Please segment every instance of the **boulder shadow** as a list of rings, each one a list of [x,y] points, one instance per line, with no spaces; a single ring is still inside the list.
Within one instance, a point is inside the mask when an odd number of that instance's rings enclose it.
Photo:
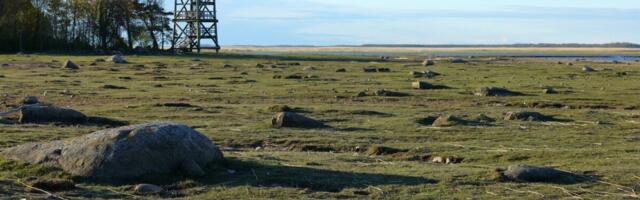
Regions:
[[[285,187],[305,189],[326,192],[339,192],[346,188],[366,188],[370,186],[391,185],[406,185],[404,186],[427,184],[434,184],[438,181],[423,177],[380,174],[359,172],[348,172],[293,166],[284,166],[266,165],[248,161],[242,161],[232,158],[227,160],[221,165],[210,167],[209,172],[206,176],[195,180],[206,185],[243,186],[247,185],[265,187]],[[233,169],[235,173],[229,174],[226,169]]]

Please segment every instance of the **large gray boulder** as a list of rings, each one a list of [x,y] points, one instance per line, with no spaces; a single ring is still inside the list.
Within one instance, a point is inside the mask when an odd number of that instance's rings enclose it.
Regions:
[[[31,143],[3,150],[0,154],[10,159],[20,160],[35,164],[52,164],[75,176],[86,178],[100,182],[121,182],[132,181],[138,178],[156,175],[179,173],[191,176],[201,176],[205,174],[203,169],[206,165],[223,159],[223,154],[213,142],[205,136],[185,125],[169,123],[151,123],[147,124],[135,125],[99,131],[80,137],[45,143]]]

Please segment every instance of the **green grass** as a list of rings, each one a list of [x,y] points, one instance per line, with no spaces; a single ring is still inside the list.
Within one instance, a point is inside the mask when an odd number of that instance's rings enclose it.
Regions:
[[[318,198],[401,199],[489,199],[504,198],[508,199],[571,198],[569,194],[590,199],[623,199],[633,189],[639,189],[640,143],[629,138],[639,135],[640,108],[640,63],[618,64],[580,61],[573,66],[559,65],[554,61],[539,59],[509,59],[479,58],[468,64],[453,64],[442,61],[429,68],[418,66],[420,58],[411,58],[407,61],[378,62],[376,58],[290,55],[282,56],[203,55],[200,62],[191,61],[192,56],[126,56],[129,64],[100,63],[96,66],[88,66],[97,56],[33,55],[0,55],[0,64],[7,63],[11,66],[0,67],[0,109],[15,104],[25,95],[35,95],[44,101],[73,108],[89,115],[113,118],[136,123],[155,121],[170,121],[188,124],[209,137],[225,150],[226,162],[211,166],[206,177],[195,179],[171,176],[141,181],[161,184],[170,190],[159,197],[198,199],[314,199]],[[598,179],[621,186],[595,182],[587,182],[569,185],[499,182],[495,176],[495,170],[513,164],[525,164],[555,167],[565,170],[595,174]],[[25,125],[0,125],[0,147],[9,147],[33,141],[43,142],[83,135],[102,128],[91,126]],[[9,198],[42,197],[36,193],[29,193],[13,180],[34,176],[73,178],[50,166],[36,166],[0,159],[0,194]],[[327,130],[271,129],[272,105],[287,105],[304,109],[304,115],[324,121],[336,128]],[[77,180],[80,189],[57,193],[67,198],[130,198],[132,185],[103,185]],[[469,119],[483,113],[498,120],[491,126],[457,126],[446,128],[434,128],[418,124],[416,120],[431,114],[451,114]],[[535,111],[569,120],[565,122],[518,122],[501,120],[503,113],[522,110]],[[444,75],[424,81],[452,87],[444,90],[411,90],[411,82],[417,80],[408,74],[413,71],[433,70]],[[528,94],[520,97],[476,97],[470,93],[483,86],[499,86]],[[408,158],[426,155],[464,157],[461,164],[445,165],[414,161]],[[405,153],[382,156],[370,156],[363,152],[371,144],[411,150]],[[352,97],[362,90],[371,93],[379,88],[411,93],[410,97]],[[299,62],[302,66],[292,66],[282,69],[256,69],[256,63]],[[317,79],[293,80],[271,78],[295,73],[317,75]],[[535,102],[560,103],[575,109],[525,107]],[[60,70],[61,63],[68,58],[82,66],[79,71]],[[362,73],[362,67],[375,66],[392,68],[392,73]],[[182,102],[197,105],[201,109],[165,107],[156,104]],[[585,65],[613,70],[585,74],[580,68]],[[333,148],[336,152],[300,151],[306,146]],[[547,86],[555,87],[561,94],[543,94],[542,89]],[[128,87],[124,90],[102,89],[105,84]],[[364,115],[354,111],[377,111],[389,115]],[[316,71],[303,71],[304,66],[315,66]],[[348,73],[335,73],[338,68],[346,68]],[[627,72],[626,76],[618,76],[616,72]],[[222,68],[227,63],[236,68]],[[166,68],[158,67],[159,63],[167,64]],[[609,109],[596,109],[606,105]],[[65,90],[73,95],[62,94]]]

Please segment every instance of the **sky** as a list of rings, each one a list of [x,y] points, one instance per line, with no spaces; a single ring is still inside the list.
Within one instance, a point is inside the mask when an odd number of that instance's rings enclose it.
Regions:
[[[503,44],[526,43],[594,43],[627,42],[640,43],[640,0],[260,0],[259,0],[218,0],[219,35],[221,45],[349,45],[372,44]],[[173,10],[173,0],[164,0],[167,10]]]

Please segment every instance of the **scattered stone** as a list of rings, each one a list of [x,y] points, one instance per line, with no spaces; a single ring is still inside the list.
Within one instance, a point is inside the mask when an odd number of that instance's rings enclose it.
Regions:
[[[354,96],[359,97],[363,97],[367,96],[367,93],[363,91],[359,92]]]
[[[424,81],[417,81],[412,83],[412,88],[415,89],[427,90],[428,89],[444,89],[448,87],[440,85],[435,85],[428,83]]]
[[[294,112],[294,109],[286,105],[273,105],[275,106],[270,106],[268,109],[269,111],[274,112]]]
[[[120,76],[122,77],[118,77],[118,79],[123,80],[132,80],[132,78],[128,76]]]
[[[629,75],[628,72],[616,72],[616,75],[619,77],[625,76]]]
[[[70,60],[66,60],[63,64],[63,68],[66,69],[70,69],[74,70],[79,69],[79,67],[71,61]]]
[[[368,154],[366,155],[374,155],[378,156],[385,155],[390,155],[403,152],[408,152],[408,150],[389,147],[383,146],[373,145],[369,147],[366,153]]]
[[[118,54],[117,54],[112,56],[107,60],[110,62],[112,62],[118,64],[123,64],[127,63],[126,59],[125,61],[122,55]]]
[[[257,65],[256,63],[256,68],[264,68],[265,66],[265,65],[258,63]]]
[[[303,70],[306,71],[314,71],[317,69],[315,67],[311,66],[306,66],[308,67],[304,67]]]
[[[511,120],[530,121],[549,121],[553,120],[553,117],[547,116],[543,114],[536,112],[509,112],[505,114],[504,120]]]
[[[196,62],[201,61],[201,59],[199,58],[192,58],[191,61]]]
[[[582,69],[583,72],[595,72],[596,70],[589,66],[584,66]]]
[[[377,68],[368,67],[365,67],[364,69],[363,67],[363,71],[366,73],[373,73],[378,71]]]
[[[98,58],[94,59],[94,62],[106,62],[106,60],[102,58]]]
[[[339,68],[341,69],[337,69],[336,72],[346,72],[348,71],[344,68]]]
[[[134,187],[134,191],[136,194],[143,195],[150,195],[157,194],[163,191],[163,188],[159,186],[151,184],[139,184]]]
[[[441,75],[441,74],[431,71],[411,71],[410,74],[411,75],[415,78],[422,78],[420,77],[429,78],[433,78],[437,76]]]
[[[103,130],[79,137],[45,143],[30,143],[3,150],[0,154],[10,159],[20,160],[35,164],[49,163],[59,167],[71,175],[85,178],[89,178],[93,181],[113,183],[119,183],[136,180],[143,177],[148,177],[156,175],[182,173],[187,175],[198,174],[206,165],[223,159],[223,154],[214,143],[205,136],[189,127],[184,125],[169,123],[150,123]]]
[[[445,157],[438,156],[434,156],[436,157],[432,157],[430,161],[433,163],[440,164],[456,164],[461,163],[464,159],[464,158],[452,156],[443,156]]]
[[[117,89],[119,90],[124,89],[128,89],[127,87],[119,86],[117,86],[108,84],[103,86],[102,87],[102,88],[107,89]]]
[[[465,60],[460,58],[458,58],[450,60],[451,63],[458,64],[463,64],[469,62]]]
[[[248,72],[241,72],[240,75],[248,75]]]
[[[574,64],[572,62],[568,62],[567,65],[569,66],[573,66]]]
[[[291,112],[281,112],[277,114],[272,118],[272,126],[275,128],[286,128],[284,127],[293,128],[328,128],[328,126],[323,123],[307,117]]]
[[[435,62],[434,61],[430,59],[427,59],[422,62],[422,66],[430,66],[435,65]]]
[[[378,67],[377,72],[391,72],[391,69],[387,68],[379,68]]]
[[[233,68],[234,66],[229,64],[225,64],[224,66],[223,64],[223,68]]]
[[[294,74],[288,75],[283,78],[287,79],[301,79],[305,78],[306,75],[298,73]]]
[[[198,107],[200,106],[193,105],[188,103],[176,102],[172,103],[161,103],[155,104],[155,106],[162,107],[171,107],[188,108],[193,108]]]
[[[401,97],[410,96],[410,94],[401,92],[390,91],[388,90],[383,89],[375,91],[375,95],[377,96],[390,97]]]
[[[568,172],[546,167],[541,167],[521,165],[511,165],[505,170],[501,174],[501,178],[505,180],[511,181],[532,182],[558,183],[562,183],[567,184],[580,182],[586,178],[574,173]]]
[[[9,65],[10,64],[4,63],[0,66],[5,67],[11,66]]]
[[[31,177],[26,179],[25,182],[29,186],[53,192],[64,191],[72,190],[76,188],[75,184],[70,180],[62,179],[61,179],[39,178]]]
[[[22,103],[23,104],[28,105],[37,104],[39,101],[37,97],[35,96],[27,96],[23,98]]]
[[[524,94],[517,92],[515,92],[511,91],[504,88],[494,87],[485,87],[478,89],[474,94],[474,95],[479,96],[519,96]]]
[[[476,121],[484,123],[489,123],[497,121],[495,119],[488,116],[484,114],[479,114],[475,119]]]
[[[276,79],[282,79],[282,75],[275,75],[271,78]]]
[[[87,116],[84,114],[75,110],[66,108],[62,108],[49,105],[39,105],[35,104],[37,105],[22,106],[19,111],[19,123],[53,123],[76,124],[83,124],[87,122]]]
[[[430,115],[423,118],[419,118],[421,119],[416,120],[416,123],[427,126],[432,126],[433,124],[440,116],[436,115]]]
[[[459,125],[464,125],[468,124],[468,121],[465,120],[451,115],[444,115],[439,117],[433,122],[432,126],[435,127],[449,127]]]
[[[543,88],[543,93],[546,94],[555,94],[558,92],[553,88],[549,87],[544,89]]]

